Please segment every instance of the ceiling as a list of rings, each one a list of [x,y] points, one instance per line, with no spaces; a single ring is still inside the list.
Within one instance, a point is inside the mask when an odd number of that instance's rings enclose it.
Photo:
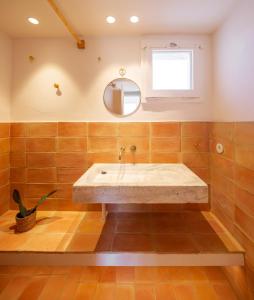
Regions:
[[[56,0],[56,2],[77,32],[82,36],[119,35],[133,35],[156,34],[181,33],[211,33],[217,29],[239,0],[130,0],[126,1],[120,0]],[[68,33],[46,0],[0,0],[0,30],[8,34],[13,37],[62,37],[68,35]],[[27,22],[27,17],[34,17],[40,19],[40,25],[34,26]],[[114,24],[106,24],[105,17],[109,15],[115,16],[118,21]],[[140,17],[140,22],[137,24],[131,24],[128,20],[131,15],[136,15]]]

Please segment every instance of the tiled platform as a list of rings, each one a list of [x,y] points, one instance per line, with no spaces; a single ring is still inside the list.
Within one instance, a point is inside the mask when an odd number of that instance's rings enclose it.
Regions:
[[[64,300],[107,300],[201,300],[238,300],[220,267],[211,267],[152,267],[64,267],[33,266],[27,267],[7,266],[5,267],[0,267],[0,300],[30,299],[50,300],[55,299]]]
[[[130,261],[134,256],[145,264],[146,259],[144,255],[150,255],[149,259],[155,263],[163,262],[162,258],[174,259],[175,263],[181,261],[185,266],[193,255],[193,261],[203,260],[210,265],[208,258],[212,261],[219,259],[216,265],[220,265],[220,261],[225,260],[225,264],[243,264],[243,250],[211,212],[183,212],[134,214],[130,213],[111,213],[104,222],[100,212],[78,212],[44,211],[38,212],[37,224],[31,231],[21,234],[15,233],[15,211],[9,211],[0,217],[0,263],[4,258],[3,254],[11,253],[36,254],[49,253],[53,254],[60,253],[70,254],[68,259],[73,259],[72,254],[88,254],[92,262],[94,255],[101,260],[105,260],[104,255],[112,255],[106,259],[113,264],[120,264],[119,261],[124,260]],[[157,255],[155,261],[153,255]]]

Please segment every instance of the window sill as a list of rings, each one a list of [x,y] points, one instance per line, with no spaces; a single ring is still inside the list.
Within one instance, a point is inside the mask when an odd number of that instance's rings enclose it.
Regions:
[[[198,103],[203,102],[203,101],[200,96],[184,97],[176,96],[178,97],[145,97],[142,102],[143,103],[148,103],[157,102],[155,103],[162,102],[181,103]]]

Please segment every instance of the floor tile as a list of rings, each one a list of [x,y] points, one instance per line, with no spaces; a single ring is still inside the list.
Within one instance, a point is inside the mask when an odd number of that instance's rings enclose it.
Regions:
[[[112,251],[138,251],[136,252],[152,251],[153,249],[151,236],[150,235],[138,234],[116,234],[114,238],[112,249]]]
[[[114,234],[106,233],[108,234],[101,234],[99,237],[99,239],[95,249],[96,252],[107,252],[112,250],[112,247],[114,238]]]
[[[145,284],[137,284],[135,287],[135,299],[138,300],[155,300],[156,298],[155,292],[155,288],[154,286],[150,284],[151,285]]]
[[[216,292],[215,291],[213,287],[210,283],[197,283],[196,285],[195,283],[195,288],[197,296],[197,300],[204,300],[202,299],[209,300],[217,300]],[[226,297],[224,300],[227,299]]]
[[[223,268],[217,267],[206,267],[205,270],[206,275],[211,282],[223,281],[227,281],[226,277],[222,269]]]
[[[207,274],[206,276],[205,268],[203,267],[192,267],[191,270],[192,275],[191,280],[196,281],[208,281]]]
[[[116,279],[117,283],[134,283],[135,277],[135,267],[116,267]]]
[[[157,267],[156,270],[156,281],[159,283],[165,283],[170,281],[171,279],[170,271],[171,269],[170,267],[160,266],[162,267]]]
[[[190,222],[187,221],[189,220],[185,220],[185,223],[188,233],[195,234],[215,234],[215,232],[214,230],[206,220],[205,219],[203,220],[197,220]]]
[[[16,210],[9,210],[0,216],[2,217],[0,218],[5,218],[15,220],[16,215],[18,211]]]
[[[224,243],[223,242],[217,235],[213,234],[192,234],[193,240],[197,248],[200,252],[207,252],[214,253],[223,252],[227,252],[227,249]]]
[[[66,250],[68,253],[68,251],[75,252],[90,252],[94,251],[99,240],[100,236],[99,234],[90,234],[76,233],[72,238]]]
[[[116,268],[114,267],[106,267],[102,269],[100,275],[100,280],[98,280],[102,283],[115,283],[116,281]]]
[[[196,300],[196,292],[193,285],[189,284],[178,284],[174,286],[174,289],[177,300]]]
[[[72,276],[67,276],[66,278],[65,285],[62,290],[62,293],[59,299],[63,300],[67,300],[74,299],[75,296],[77,292],[79,284],[79,281],[74,278],[74,280]]]
[[[226,300],[224,299],[231,300],[237,300],[237,298],[235,294],[233,292],[229,284],[230,283],[222,283],[224,284],[217,283],[219,284],[214,284],[213,286],[217,296],[218,300]]]
[[[30,282],[30,278],[27,276],[14,276],[3,290],[1,294],[0,295],[0,299],[3,300],[16,300],[22,293],[26,287]]]
[[[85,211],[84,219],[97,219],[101,220],[102,218],[102,213],[99,211],[87,211],[86,213]]]
[[[132,285],[126,285],[120,284],[116,286],[116,293],[115,291],[116,298],[114,299],[119,300],[134,300],[134,286]]]
[[[42,291],[40,294],[40,300],[58,299],[62,294],[63,292],[63,290],[66,284],[66,276],[64,275],[54,275],[49,278]]]
[[[170,267],[170,279],[176,281],[191,281],[193,277],[192,270],[192,268],[190,267]]]
[[[186,231],[186,226],[184,222],[180,219],[170,219],[170,217],[169,215],[167,219],[162,218],[157,220],[152,219],[154,220],[151,221],[151,233],[158,234],[162,234],[181,233],[185,233]]]
[[[96,292],[97,284],[93,283],[86,283],[80,282],[77,288],[77,290],[75,296],[73,298],[76,300],[91,300],[95,299],[94,297]]]
[[[142,220],[124,219],[126,220],[119,221],[116,228],[116,232],[119,233],[142,233],[147,234],[150,232],[149,223],[147,220]]]
[[[28,240],[28,236],[26,234],[20,233],[15,234],[17,233],[11,232],[13,233],[0,233],[0,251],[17,251],[23,249],[23,247]]]
[[[8,284],[10,282],[11,278],[11,276],[9,275],[0,275],[0,294]]]
[[[115,300],[116,298],[116,285],[114,284],[106,284],[100,283],[102,284],[98,284],[94,300]]]
[[[144,283],[151,282],[155,281],[157,275],[157,271],[156,267],[136,267],[135,270],[135,282],[138,283]]]
[[[29,237],[27,241],[20,249],[26,251],[34,251],[45,252],[56,251],[57,248],[59,244],[62,240],[65,234],[61,233],[44,233],[39,235],[37,234],[33,234]]]
[[[46,284],[48,279],[43,276],[39,276],[37,277],[33,277],[29,283],[25,288],[21,294],[18,299],[21,300],[28,300],[26,299],[32,300],[36,300],[38,299],[41,292]]]
[[[84,219],[79,225],[76,231],[79,233],[96,234],[101,234],[103,229],[104,223],[105,222],[100,219]]]
[[[100,267],[86,266],[82,268],[82,274],[80,280],[82,282],[99,282],[101,269]]]
[[[198,252],[197,248],[190,237],[186,234],[159,234],[157,235],[153,235],[154,246],[155,250],[159,252],[176,253],[196,253]]]
[[[56,250],[58,252],[65,252],[71,241],[74,235],[74,233],[65,233],[64,235],[63,233],[63,237],[62,239],[58,244]]]
[[[0,224],[0,232],[3,233],[13,233],[14,230],[14,226],[16,225],[14,218],[13,220],[8,218],[2,218],[2,217],[1,215]]]
[[[172,284],[167,283],[165,284],[157,284],[156,287],[156,300],[166,300],[164,299],[171,300],[177,300],[177,297],[176,299],[174,288]]]
[[[45,224],[43,226],[43,233],[70,233],[70,229],[73,224],[75,221],[76,220],[72,218],[62,217],[51,217],[55,219],[50,222],[51,223]]]

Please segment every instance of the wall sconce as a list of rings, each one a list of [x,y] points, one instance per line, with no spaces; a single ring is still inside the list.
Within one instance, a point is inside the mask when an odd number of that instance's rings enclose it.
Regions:
[[[31,63],[35,60],[35,57],[31,55],[29,55],[28,58]]]
[[[126,69],[123,67],[122,66],[119,70],[119,74],[122,78],[123,77],[126,75]]]
[[[56,94],[57,96],[61,96],[62,94],[61,89],[60,91],[60,87],[58,83],[54,83],[54,85],[53,85],[56,90]]]

